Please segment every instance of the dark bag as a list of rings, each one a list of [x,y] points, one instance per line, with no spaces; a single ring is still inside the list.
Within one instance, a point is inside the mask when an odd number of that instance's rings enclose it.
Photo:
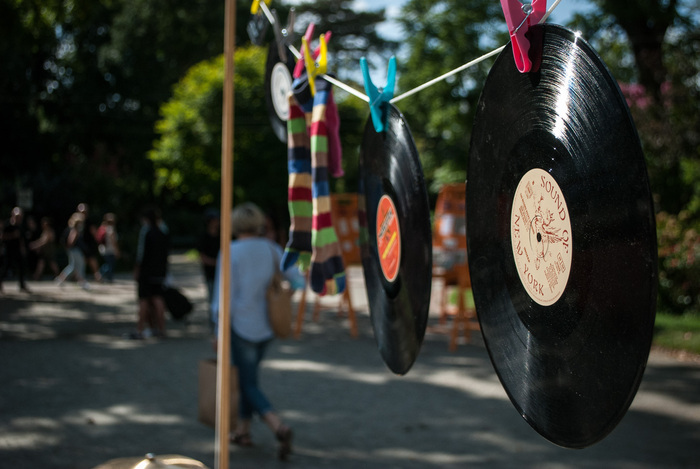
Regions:
[[[186,296],[176,288],[171,286],[164,287],[163,295],[167,309],[175,320],[181,320],[186,316],[191,313],[193,306],[192,304]]]
[[[266,296],[269,321],[272,329],[278,338],[286,338],[291,334],[292,326],[292,304],[291,299],[293,294],[293,290],[280,271],[276,258],[273,252],[274,273],[266,291]]]

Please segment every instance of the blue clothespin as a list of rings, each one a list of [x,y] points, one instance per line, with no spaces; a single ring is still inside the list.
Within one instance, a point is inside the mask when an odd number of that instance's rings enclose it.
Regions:
[[[364,80],[364,87],[369,99],[370,111],[374,127],[377,132],[383,132],[386,124],[386,115],[385,102],[387,105],[394,96],[394,92],[396,69],[396,60],[394,55],[389,60],[387,76],[387,83],[384,88],[378,89],[372,82],[369,73],[367,62],[364,56],[360,60],[360,64]]]

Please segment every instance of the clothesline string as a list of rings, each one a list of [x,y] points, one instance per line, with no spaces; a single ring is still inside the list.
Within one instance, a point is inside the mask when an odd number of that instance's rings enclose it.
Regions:
[[[395,103],[410,96],[431,86],[451,76],[461,72],[491,57],[500,53],[507,45],[504,45],[451,71],[429,81],[390,100],[390,103]],[[559,4],[562,0],[556,0],[540,21],[540,24],[544,22]],[[523,22],[524,23],[526,21],[527,17]],[[521,24],[518,29],[523,25]]]
[[[320,76],[330,83],[363,100],[366,102],[369,102],[369,97],[359,91],[344,83],[326,74],[321,74]],[[297,60],[301,59],[301,54],[293,45],[289,44],[288,48],[296,58]]]
[[[447,78],[470,68],[485,60],[497,55],[505,49],[506,45],[503,45],[457,68],[416,87],[391,99],[390,103],[395,103],[421,91]],[[338,87],[364,101],[369,103],[369,97],[363,93],[340,81],[326,74],[319,75],[332,84]],[[543,16],[538,24],[545,22],[562,0],[556,0]],[[274,20],[264,2],[259,3],[271,23],[274,27]],[[288,48],[297,60],[301,59],[301,53],[292,45],[288,43]],[[523,25],[521,24],[518,29]]]
[[[429,81],[402,94],[391,99],[390,103],[395,103],[427,88],[449,77],[467,69],[491,57],[500,53],[506,46],[504,45],[494,50],[455,69]]]

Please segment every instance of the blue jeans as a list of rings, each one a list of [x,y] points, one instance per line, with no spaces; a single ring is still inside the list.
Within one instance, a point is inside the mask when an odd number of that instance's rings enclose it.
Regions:
[[[66,280],[71,274],[75,273],[77,280],[81,282],[85,281],[85,258],[81,249],[77,247],[72,247],[67,250],[69,263],[64,269],[59,276]]]
[[[260,388],[258,383],[259,367],[269,344],[270,340],[254,343],[241,338],[232,331],[231,336],[231,341],[232,361],[238,370],[239,404],[239,415],[241,419],[248,420],[252,419],[254,412],[262,416],[274,409]]]
[[[116,256],[113,254],[106,254],[102,257],[104,257],[104,262],[100,269],[100,274],[101,272],[103,278],[110,282],[112,282],[114,278],[114,270],[116,262]]]

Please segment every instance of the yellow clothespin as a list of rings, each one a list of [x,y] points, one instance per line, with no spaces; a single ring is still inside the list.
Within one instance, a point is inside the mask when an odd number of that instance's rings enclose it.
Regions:
[[[251,14],[257,14],[260,4],[260,0],[254,0],[251,6]],[[265,5],[269,5],[271,2],[271,0],[264,0]]]
[[[326,73],[327,69],[327,47],[325,35],[321,35],[319,38],[319,54],[317,58],[317,62],[315,62],[311,53],[307,39],[303,36],[302,41],[304,60],[306,70],[312,96],[315,96],[315,77]]]

